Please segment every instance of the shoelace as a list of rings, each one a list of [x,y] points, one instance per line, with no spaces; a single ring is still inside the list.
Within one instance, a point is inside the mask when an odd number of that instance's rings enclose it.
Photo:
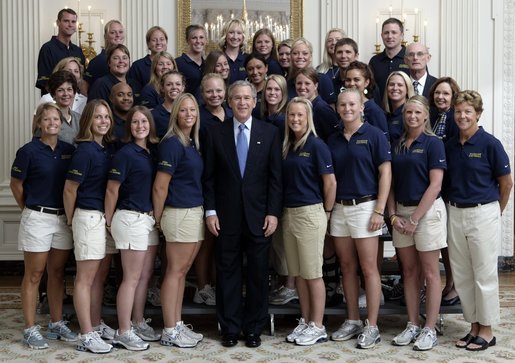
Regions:
[[[36,325],[32,330],[30,330],[29,334],[29,338],[33,336],[38,340],[43,339],[43,338],[40,332],[41,327],[40,325]]]

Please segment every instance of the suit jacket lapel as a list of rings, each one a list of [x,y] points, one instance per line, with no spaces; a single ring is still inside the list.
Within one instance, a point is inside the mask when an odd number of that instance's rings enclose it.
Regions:
[[[247,158],[246,167],[244,177],[248,177],[249,174],[255,169],[254,165],[256,165],[259,161],[263,144],[262,136],[264,132],[259,123],[262,121],[253,118],[252,123],[251,133],[249,145],[249,150]]]

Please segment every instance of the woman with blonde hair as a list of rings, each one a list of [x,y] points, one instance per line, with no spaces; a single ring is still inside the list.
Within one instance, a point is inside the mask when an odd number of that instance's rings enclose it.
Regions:
[[[169,128],[159,145],[157,174],[154,183],[152,195],[156,225],[163,233],[166,240],[166,250],[167,266],[161,289],[161,298],[164,326],[161,339],[162,346],[194,347],[203,339],[203,335],[195,332],[184,323],[181,315],[186,276],[200,248],[204,235],[204,217],[201,179],[203,171],[203,162],[200,152],[199,136],[200,118],[198,105],[193,95],[186,93],[179,96],[173,104]]]
[[[285,136],[283,144],[283,179],[284,209],[282,221],[284,243],[289,274],[295,277],[300,303],[301,315],[298,326],[285,338],[289,342],[294,342],[299,345],[312,345],[318,342],[327,341],[327,335],[323,322],[325,303],[325,287],[322,274],[324,240],[330,215],[334,205],[336,189],[336,181],[332,164],[331,154],[327,145],[317,137],[313,120],[311,102],[305,98],[295,97],[289,102],[286,112],[287,116]]]
[[[128,77],[133,79],[143,86],[150,82],[152,58],[159,52],[167,50],[168,40],[168,36],[164,28],[157,26],[152,26],[147,32],[145,37],[148,50],[151,52],[144,57],[134,61],[129,71]]]
[[[293,43],[293,39],[287,39],[282,41],[278,44],[277,49],[278,61],[282,69],[282,74],[288,80],[288,75],[291,65],[291,48]]]
[[[226,54],[230,69],[229,84],[231,84],[238,80],[242,80],[246,79],[247,75],[244,64],[247,55],[245,52],[246,47],[245,30],[245,23],[239,19],[232,19],[223,25],[222,34],[218,44],[225,54]]]
[[[162,103],[164,99],[160,91],[160,80],[163,74],[169,71],[178,70],[177,65],[175,60],[171,54],[165,51],[157,52],[152,59],[150,81],[142,89],[140,99],[141,105],[151,109]]]
[[[339,75],[339,68],[336,62],[335,57],[335,46],[338,40],[342,39],[347,37],[345,31],[339,28],[331,28],[326,34],[324,45],[324,49],[323,60],[321,64],[316,68],[319,72],[327,74],[331,79],[336,79]]]
[[[413,85],[408,75],[402,71],[394,71],[387,77],[385,92],[383,98],[383,107],[387,114],[388,132],[390,141],[392,146],[398,138],[402,135],[404,131],[402,113],[403,107],[407,100],[415,95]]]

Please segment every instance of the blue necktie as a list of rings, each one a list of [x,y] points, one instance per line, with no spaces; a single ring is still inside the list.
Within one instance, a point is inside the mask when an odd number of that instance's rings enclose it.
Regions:
[[[237,136],[237,140],[236,147],[239,164],[240,171],[242,178],[245,170],[245,166],[248,152],[248,146],[247,137],[244,131],[246,127],[243,123],[238,126],[239,132]]]

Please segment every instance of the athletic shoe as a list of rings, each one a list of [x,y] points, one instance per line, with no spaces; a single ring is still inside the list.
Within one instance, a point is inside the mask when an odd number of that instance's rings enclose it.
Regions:
[[[135,332],[132,327],[131,329],[119,335],[119,330],[117,330],[113,339],[112,343],[115,344],[120,345],[124,347],[128,350],[135,351],[140,351],[145,350],[149,348],[149,344],[141,339]]]
[[[331,339],[334,341],[344,341],[348,340],[357,336],[363,332],[363,324],[361,320],[353,321],[349,320],[345,320],[345,321],[338,330],[331,335]]]
[[[284,286],[281,286],[280,288],[275,291],[274,292],[269,298],[269,303],[273,305],[283,305],[288,303],[293,300],[297,300],[299,299],[298,294],[296,289],[292,289]]]
[[[363,294],[359,296],[358,303],[359,308],[362,309],[366,308],[367,306],[366,294],[364,292]],[[380,304],[381,306],[384,305],[385,301],[384,295],[382,291],[381,290]]]
[[[93,327],[93,330],[99,333],[99,336],[103,339],[107,340],[111,340],[113,339],[115,334],[115,330],[110,327],[101,320],[101,322],[99,326]]]
[[[167,328],[163,329],[160,344],[166,346],[170,346],[174,345],[178,347],[184,348],[188,348],[195,347],[199,343],[195,340],[187,336],[182,329],[178,330],[176,326],[172,328]]]
[[[300,336],[301,334],[308,326],[303,318],[301,318],[298,320],[298,324],[292,332],[286,337],[286,341],[292,343],[294,343],[296,338]]]
[[[400,300],[404,295],[404,287],[402,282],[399,282],[393,286],[390,292],[389,291],[388,299],[391,300],[395,301],[396,300]]]
[[[147,302],[149,302],[152,306],[156,307],[160,307],[161,306],[160,295],[160,291],[159,287],[155,286],[150,288],[149,288],[147,292]]]
[[[423,328],[416,340],[413,347],[414,350],[421,351],[431,350],[433,347],[437,345],[437,337],[436,332],[435,330],[428,327],[424,327],[426,328]]]
[[[67,325],[68,321],[61,320],[57,322],[51,322],[48,324],[47,337],[48,339],[55,340],[60,339],[64,341],[71,342],[77,341],[78,335],[70,330]]]
[[[199,290],[197,287],[193,300],[194,303],[201,304],[205,304],[209,306],[213,306],[216,305],[216,294],[214,288],[213,288],[208,284],[206,284],[203,288]]]
[[[415,341],[421,330],[420,327],[410,322],[408,322],[403,332],[394,337],[392,341],[393,345],[400,346],[405,346]]]
[[[98,331],[92,331],[83,335],[79,333],[78,339],[78,343],[76,347],[77,350],[86,352],[89,351],[93,353],[108,353],[112,350],[113,346],[110,344],[104,342],[101,337]]]
[[[185,325],[183,321],[179,321],[176,325],[176,329],[182,331],[185,335],[193,340],[197,341],[197,343],[203,340],[203,335],[199,333],[194,332],[191,325],[189,324]]]
[[[161,337],[161,335],[155,332],[153,328],[146,323],[151,323],[151,319],[149,318],[150,319],[146,319],[139,323],[135,324],[136,323],[131,323],[134,330],[134,333],[140,338],[145,341],[159,341]]]
[[[328,336],[326,332],[325,325],[320,328],[316,326],[314,322],[309,322],[308,326],[301,333],[295,340],[296,345],[306,346],[311,345],[318,343],[327,341]]]
[[[39,325],[35,325],[23,330],[23,343],[27,344],[30,348],[35,349],[48,349],[48,343],[43,337],[40,332],[41,327]]]
[[[380,334],[377,326],[370,326],[367,318],[365,322],[365,326],[362,333],[358,336],[357,343],[357,348],[366,349],[372,348],[381,341]]]

